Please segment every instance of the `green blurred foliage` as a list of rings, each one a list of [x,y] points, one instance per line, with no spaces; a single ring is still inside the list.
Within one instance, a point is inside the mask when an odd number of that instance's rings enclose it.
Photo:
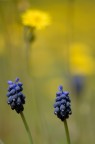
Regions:
[[[95,35],[94,37],[95,29],[95,6],[94,1],[78,0],[61,0],[57,1],[53,0],[44,1],[34,0],[36,1],[28,0],[1,0],[0,3],[0,82],[0,91],[1,95],[0,102],[0,138],[6,144],[24,144],[29,143],[27,135],[22,122],[20,116],[10,109],[10,108],[6,103],[7,84],[7,80],[15,80],[15,78],[19,76],[24,85],[24,92],[26,96],[26,102],[25,109],[24,113],[29,124],[34,141],[34,144],[55,144],[59,143],[61,144],[66,143],[66,139],[65,134],[64,127],[63,123],[54,116],[53,111],[53,105],[57,88],[61,84],[63,84],[65,90],[70,91],[70,95],[72,100],[72,109],[73,113],[68,121],[72,143],[73,144],[95,144],[95,123],[94,125],[95,117],[95,101],[94,103],[95,98],[94,94],[95,94],[94,82],[95,78],[94,72],[88,76],[86,74],[86,86],[85,90],[82,94],[80,99],[77,99],[72,90],[70,83],[70,79],[72,76],[70,69],[69,56],[69,46],[75,42],[79,42],[87,45],[91,52],[91,56],[94,63],[95,51]],[[36,31],[36,39],[34,43],[28,48],[26,48],[23,33],[23,26],[21,22],[20,16],[22,11],[29,7],[36,9],[40,9],[48,12],[52,19],[52,23],[49,27],[44,30],[40,31]],[[28,61],[26,61],[27,53],[28,51],[29,53]]]

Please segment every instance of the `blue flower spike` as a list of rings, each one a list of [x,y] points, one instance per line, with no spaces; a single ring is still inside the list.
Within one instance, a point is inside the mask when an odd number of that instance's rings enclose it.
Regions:
[[[9,81],[8,82],[9,85],[8,90],[7,96],[8,98],[7,102],[11,107],[12,111],[13,110],[15,109],[17,113],[21,113],[24,109],[23,104],[25,104],[25,97],[22,92],[23,89],[22,86],[23,85],[20,81],[19,83],[19,78],[16,78],[15,82]]]
[[[72,113],[71,106],[71,101],[69,95],[70,94],[66,91],[63,91],[63,87],[61,84],[58,89],[59,90],[56,94],[56,97],[54,105],[54,113],[60,120],[64,122],[64,124],[67,140],[68,144],[71,144],[69,131],[68,127],[67,120]]]
[[[68,116],[72,114],[71,107],[71,103],[70,105],[71,101],[69,95],[69,93],[65,91],[63,91],[63,87],[61,84],[58,89],[59,90],[56,94],[56,97],[54,105],[54,114],[58,116],[57,117],[63,121],[68,118],[70,117]]]
[[[30,143],[31,144],[33,144],[32,136],[28,125],[24,115],[23,112],[24,109],[23,104],[25,104],[25,97],[22,92],[23,88],[22,87],[23,85],[20,81],[19,83],[19,78],[16,78],[14,82],[10,81],[8,81],[9,86],[8,89],[7,95],[8,99],[7,102],[11,107],[12,110],[14,110],[19,114],[20,114],[21,117],[23,122],[26,129],[26,131],[29,137]]]

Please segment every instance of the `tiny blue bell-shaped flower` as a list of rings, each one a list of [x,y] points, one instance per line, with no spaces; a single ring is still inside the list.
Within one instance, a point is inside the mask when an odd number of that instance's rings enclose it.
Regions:
[[[63,85],[59,86],[58,90],[60,90],[56,93],[56,97],[54,105],[54,114],[58,116],[57,117],[63,121],[68,118],[70,117],[68,116],[72,114],[71,106],[70,102],[71,104],[70,96],[69,98],[69,93],[65,91],[63,91],[63,86],[61,86]]]

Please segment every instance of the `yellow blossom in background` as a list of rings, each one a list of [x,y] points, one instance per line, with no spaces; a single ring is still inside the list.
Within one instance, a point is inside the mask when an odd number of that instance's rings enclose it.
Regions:
[[[90,48],[88,46],[81,43],[75,43],[71,44],[71,45],[69,49],[70,58],[69,56],[70,64],[70,70],[72,74],[79,74],[88,75],[93,73],[93,60],[90,54]]]
[[[22,16],[22,21],[23,25],[33,27],[37,29],[38,30],[42,29],[49,25],[50,25],[51,22],[49,14],[46,13],[38,10],[34,10],[28,9],[28,10],[23,13],[22,12],[21,18]]]

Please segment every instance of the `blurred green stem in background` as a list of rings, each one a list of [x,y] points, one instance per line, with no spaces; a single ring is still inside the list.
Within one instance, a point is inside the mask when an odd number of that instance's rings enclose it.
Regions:
[[[30,51],[31,47],[31,46],[35,40],[35,28],[33,27],[28,26],[24,26],[24,38],[25,48],[26,62],[26,67],[28,75],[31,76],[31,69],[32,69],[30,65],[30,61],[31,53],[30,54],[31,50]]]
[[[30,140],[30,144],[33,144],[33,142],[30,130],[27,123],[24,115],[22,111],[20,114],[25,127]]]
[[[70,139],[69,131],[67,123],[67,122],[66,118],[64,121],[64,125],[66,134],[68,144],[71,144]]]

